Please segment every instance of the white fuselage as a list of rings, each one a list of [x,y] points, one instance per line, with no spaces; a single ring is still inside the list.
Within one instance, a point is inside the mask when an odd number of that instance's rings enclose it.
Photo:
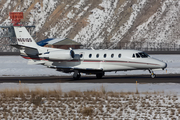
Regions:
[[[32,64],[40,64],[44,65],[48,67],[57,69],[58,71],[67,72],[74,72],[73,77],[75,79],[79,79],[81,76],[80,72],[85,73],[89,73],[96,74],[97,79],[98,78],[102,78],[103,75],[104,77],[104,72],[113,71],[139,70],[140,69],[145,70],[149,70],[153,79],[155,76],[152,70],[155,69],[163,69],[167,67],[167,64],[159,60],[150,57],[145,53],[141,51],[133,50],[86,50],[82,49],[78,50],[67,50],[52,48],[50,48],[38,46],[27,30],[24,26],[14,26],[14,29],[17,41],[17,45],[13,46],[19,49],[20,49],[21,56],[25,58],[25,59],[29,59],[29,63]]]
[[[143,51],[131,50],[86,50],[83,49],[79,50],[74,50],[75,56],[73,60],[54,60],[46,61],[45,65],[49,67],[51,67],[55,66],[61,68],[65,68],[69,67],[70,68],[89,69],[93,69],[102,70],[105,72],[111,71],[115,71],[143,69],[163,69],[167,66],[166,63],[148,56],[148,57],[141,58],[143,57],[137,57],[136,54],[141,52]],[[56,57],[58,57],[58,53],[57,51]],[[133,58],[133,53],[136,56],[134,57]]]
[[[145,70],[149,70],[153,79],[155,76],[152,70],[155,69],[163,69],[167,67],[167,64],[159,60],[150,57],[145,53],[141,51],[133,50],[86,50],[82,49],[78,50],[67,50],[52,48],[50,48],[38,46],[27,30],[24,26],[14,26],[14,29],[17,40],[18,45],[14,45],[14,47],[20,49],[21,56],[25,58],[25,59],[29,59],[29,63],[32,64],[40,64],[44,65],[48,67],[57,69],[58,71],[67,72],[74,72],[73,78],[78,80],[81,76],[80,72],[85,73],[91,73],[96,74],[97,79],[98,78],[102,78],[103,75],[104,77],[104,72],[113,71],[139,70],[140,69]]]

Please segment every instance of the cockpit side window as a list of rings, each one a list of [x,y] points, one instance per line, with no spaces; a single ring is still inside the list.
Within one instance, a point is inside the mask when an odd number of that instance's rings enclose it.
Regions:
[[[149,55],[143,52],[140,52],[139,54],[142,58],[146,58],[150,56]]]
[[[140,58],[140,56],[137,52],[136,54],[136,57],[139,58]]]

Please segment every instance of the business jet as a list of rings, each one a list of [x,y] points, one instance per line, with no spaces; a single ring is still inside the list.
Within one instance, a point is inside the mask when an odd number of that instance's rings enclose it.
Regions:
[[[147,70],[150,72],[152,79],[156,76],[153,71],[159,69],[163,70],[167,67],[166,63],[159,60],[151,57],[147,54],[141,51],[135,50],[98,50],[90,49],[92,50],[84,49],[80,49],[74,50],[70,49],[68,50],[38,46],[24,26],[14,26],[14,29],[17,41],[17,45],[12,45],[20,50],[20,54],[23,58],[28,59],[29,59],[28,64],[38,64],[47,66],[49,68],[53,68],[57,70],[65,73],[69,73],[73,72],[73,78],[76,79],[80,79],[81,75],[81,73],[91,74],[95,74],[98,79],[102,78],[105,74],[105,72],[117,71],[138,70]]]

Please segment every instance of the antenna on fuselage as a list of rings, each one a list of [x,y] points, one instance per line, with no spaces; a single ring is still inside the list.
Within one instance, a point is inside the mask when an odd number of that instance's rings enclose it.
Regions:
[[[95,50],[92,46],[91,49],[91,50]]]

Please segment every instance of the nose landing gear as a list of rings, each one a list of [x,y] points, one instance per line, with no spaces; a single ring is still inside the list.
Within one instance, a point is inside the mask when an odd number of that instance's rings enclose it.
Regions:
[[[151,74],[151,78],[155,78],[156,77],[156,73],[155,75],[153,71],[149,69],[149,73]]]
[[[151,78],[155,78],[156,76],[157,75],[152,72],[151,74]]]

